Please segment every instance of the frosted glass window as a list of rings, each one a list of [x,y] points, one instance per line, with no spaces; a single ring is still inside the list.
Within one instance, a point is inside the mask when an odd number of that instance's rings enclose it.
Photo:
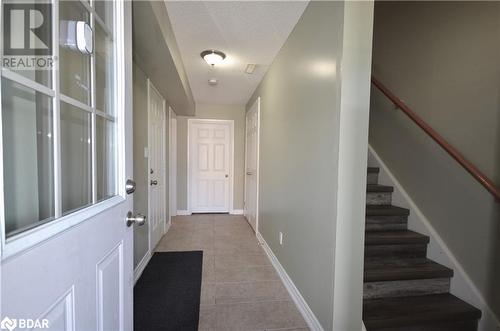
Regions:
[[[84,207],[92,203],[91,179],[92,175],[91,130],[91,114],[87,112],[68,104],[61,102],[61,107],[60,111],[61,115],[61,159],[62,213],[66,214],[71,211]]]
[[[53,119],[52,106],[52,98],[4,78],[2,78],[2,123],[4,182],[5,229],[7,237],[14,234],[41,224],[54,218],[53,146],[53,134],[52,123]]]
[[[115,123],[112,122],[102,117],[98,116],[96,118],[96,152],[97,192],[97,200],[100,201],[115,195],[116,193],[116,183],[115,179],[116,175],[115,140]]]
[[[86,104],[90,104],[91,87],[90,80],[90,64],[91,56],[69,48],[61,44],[59,49],[60,67],[60,87],[61,93]],[[79,1],[59,1],[59,5],[60,25],[61,29],[60,34],[60,39],[64,39],[65,34],[64,27],[64,22],[73,21],[82,21],[87,22],[90,26],[89,19],[89,13]],[[59,43],[64,44],[64,42]]]

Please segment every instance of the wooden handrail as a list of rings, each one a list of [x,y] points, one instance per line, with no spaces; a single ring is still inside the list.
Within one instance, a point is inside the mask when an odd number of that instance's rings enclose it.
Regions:
[[[457,150],[451,145],[437,132],[413,111],[400,99],[396,96],[385,86],[377,79],[373,75],[371,79],[374,86],[378,88],[388,99],[392,101],[395,106],[403,111],[407,116],[436,142],[468,172],[485,188],[493,195],[497,202],[500,202],[500,189],[496,187],[493,181],[484,174],[473,164],[469,161]]]

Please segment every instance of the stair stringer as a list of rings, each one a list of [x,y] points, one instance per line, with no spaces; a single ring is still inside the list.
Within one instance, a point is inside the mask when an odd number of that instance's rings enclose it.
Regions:
[[[378,179],[379,185],[386,185],[395,187],[392,197],[393,205],[409,209],[411,214],[408,217],[408,229],[429,236],[430,240],[427,251],[427,257],[432,260],[454,270],[454,275],[451,279],[450,293],[476,307],[482,311],[482,317],[479,321],[478,327],[478,331],[500,331],[500,321],[499,317],[495,315],[490,307],[467,273],[441,237],[409,195],[373,148],[369,144],[368,159],[368,167],[378,167],[380,170]]]

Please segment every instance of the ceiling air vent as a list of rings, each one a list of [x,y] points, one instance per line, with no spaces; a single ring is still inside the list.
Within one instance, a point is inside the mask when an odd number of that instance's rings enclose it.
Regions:
[[[244,71],[245,71],[245,73],[249,74],[253,74],[256,68],[256,64],[247,64],[247,65]]]

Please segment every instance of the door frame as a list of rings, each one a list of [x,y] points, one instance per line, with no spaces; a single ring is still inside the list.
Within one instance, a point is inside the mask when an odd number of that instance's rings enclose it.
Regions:
[[[210,119],[188,119],[187,140],[187,202],[188,214],[192,214],[192,204],[191,200],[193,170],[191,164],[191,156],[192,150],[191,146],[190,146],[192,142],[190,138],[193,125],[196,124],[219,124],[224,123],[229,124],[230,132],[230,136],[229,138],[231,147],[230,145],[229,149],[230,153],[229,160],[230,158],[229,167],[229,196],[228,213],[233,214],[234,190],[234,129],[234,120]]]
[[[148,198],[148,217],[152,216],[151,215],[151,195],[150,193],[151,187],[150,183],[151,179],[151,175],[150,171],[151,167],[150,161],[151,157],[151,145],[150,132],[151,106],[150,99],[152,90],[159,95],[162,99],[162,107],[164,115],[163,128],[163,133],[162,131],[164,145],[166,146],[166,126],[167,122],[166,105],[166,101],[162,94],[158,90],[151,81],[150,78],[147,78],[147,104],[148,126],[148,167],[147,172]],[[153,228],[149,222],[148,233],[148,245],[150,254],[152,255],[155,247],[152,246],[152,234]],[[167,168],[166,157],[163,158],[165,164],[162,164],[162,169],[160,170],[163,174],[164,182],[166,182]],[[167,218],[162,221],[162,234],[165,234],[167,229]],[[163,192],[165,197],[168,197],[167,185],[164,185]],[[165,157],[167,151],[165,148],[162,152]]]
[[[257,235],[259,232],[259,194],[260,172],[260,130],[261,108],[261,97],[259,96],[249,109],[249,111],[245,112],[245,145],[244,180],[244,200],[243,213],[246,217],[247,185],[247,148],[248,144],[246,130],[247,117],[248,113],[256,106],[257,116],[257,128],[256,157],[256,186],[255,217],[255,234]]]
[[[175,113],[171,107],[169,107],[169,154],[168,152],[169,160],[169,212],[170,222],[172,221],[172,217],[177,215],[177,120],[174,116]]]

